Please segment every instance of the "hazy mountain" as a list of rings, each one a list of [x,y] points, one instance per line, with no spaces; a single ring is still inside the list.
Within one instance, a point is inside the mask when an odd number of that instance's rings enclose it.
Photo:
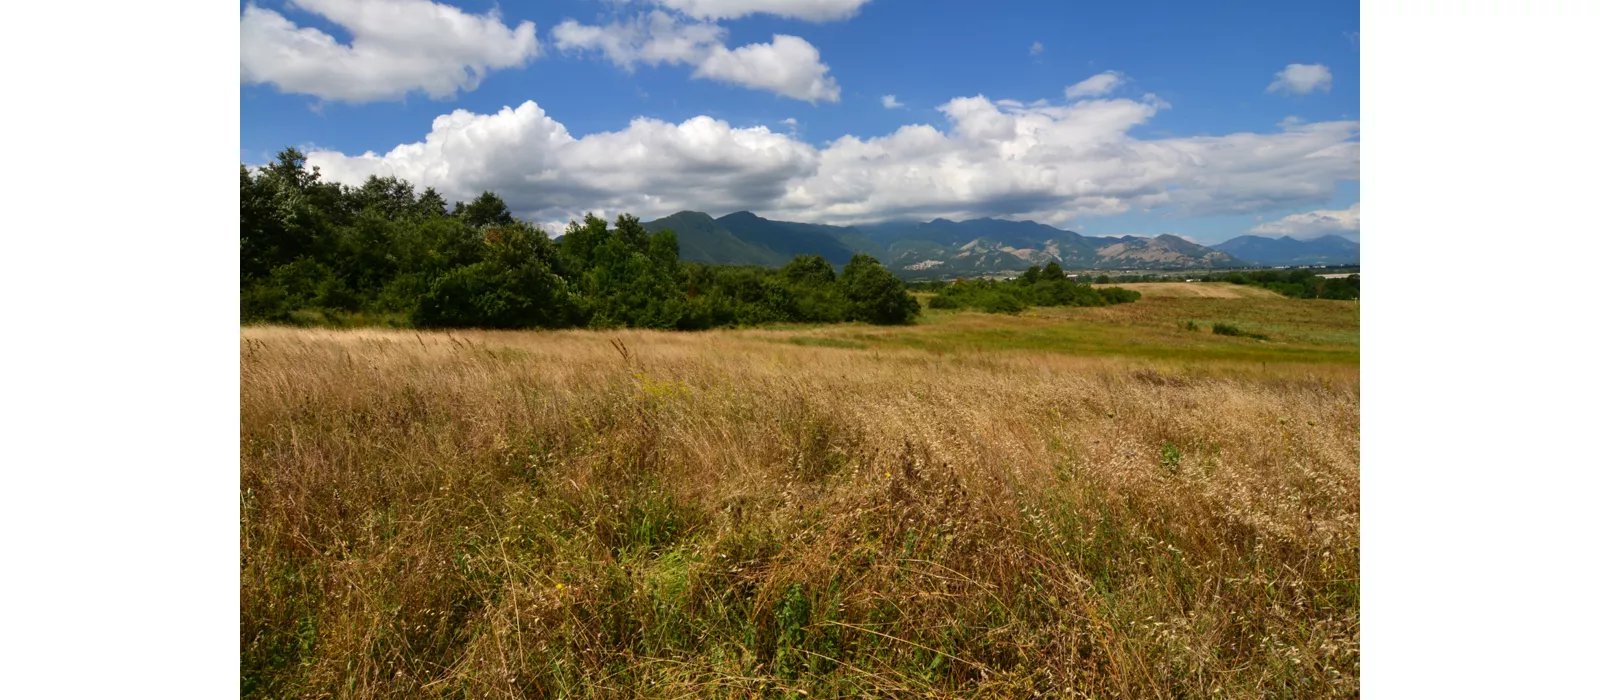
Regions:
[[[843,265],[857,251],[872,255],[894,270],[910,273],[961,275],[1020,273],[1033,265],[1045,265],[1054,260],[1067,269],[1137,269],[1225,267],[1240,264],[1230,254],[1169,235],[1146,238],[1136,236],[1090,237],[1035,222],[988,219],[957,221],[938,219],[923,223],[901,222],[846,227],[768,220],[749,212],[738,212],[715,219],[698,212],[683,212],[644,224],[650,231],[672,228],[679,236],[681,256],[687,260],[729,264],[782,265],[798,254],[818,254],[836,265]]]
[[[1199,245],[1170,234],[1162,234],[1152,238],[1126,236],[1119,239],[1099,239],[1117,241],[1096,249],[1097,263],[1094,267],[1129,268],[1163,267],[1190,268],[1226,267],[1239,264],[1234,257],[1225,252]]]
[[[1359,244],[1337,235],[1328,235],[1309,240],[1299,240],[1287,236],[1273,238],[1251,235],[1243,235],[1213,246],[1217,250],[1223,251],[1248,264],[1267,266],[1278,265],[1337,264],[1359,264]]]

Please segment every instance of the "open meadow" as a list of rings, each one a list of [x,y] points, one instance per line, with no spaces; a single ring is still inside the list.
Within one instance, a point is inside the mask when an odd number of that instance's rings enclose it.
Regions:
[[[249,325],[240,329],[240,672],[245,697],[1356,697],[1360,675],[1359,302],[1289,299],[1253,287],[1138,284],[1139,302],[1102,307],[1036,308],[1014,316],[928,309],[915,326],[843,324],[681,332],[331,330]],[[1218,322],[1266,336],[1266,340],[1212,334]]]

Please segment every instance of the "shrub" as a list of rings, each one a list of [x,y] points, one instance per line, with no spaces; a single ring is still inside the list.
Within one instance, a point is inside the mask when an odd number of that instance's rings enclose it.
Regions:
[[[1142,296],[1139,292],[1119,287],[1108,287],[1097,290],[1100,296],[1109,304],[1130,303],[1138,300]]]
[[[879,325],[901,324],[909,322],[920,314],[920,305],[906,290],[904,284],[871,256],[857,253],[844,268],[838,280],[842,286],[852,319]]]
[[[1025,309],[1024,304],[1013,296],[1003,293],[996,293],[983,296],[978,303],[978,307],[985,312],[994,313],[1017,314]]]
[[[1263,334],[1245,331],[1233,325],[1224,323],[1217,323],[1212,325],[1212,332],[1217,335],[1250,338],[1260,340],[1266,340],[1267,336]]]

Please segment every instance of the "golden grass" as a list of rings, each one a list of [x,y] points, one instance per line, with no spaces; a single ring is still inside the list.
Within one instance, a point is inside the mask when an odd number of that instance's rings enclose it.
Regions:
[[[868,339],[862,347],[788,343],[786,339],[881,331],[862,327],[680,333],[324,331],[250,327],[241,330],[241,672],[244,694],[259,697],[611,697],[892,696],[982,697],[1355,696],[1359,688],[1359,379],[1344,363],[1203,363],[1037,351],[943,353]]]

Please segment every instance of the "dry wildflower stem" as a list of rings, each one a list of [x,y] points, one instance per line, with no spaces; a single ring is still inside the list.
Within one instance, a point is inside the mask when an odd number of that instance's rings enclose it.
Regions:
[[[1202,367],[1036,352],[958,354],[899,348],[869,350],[772,343],[776,331],[445,333],[248,328],[241,330],[241,674],[244,694],[257,697],[743,697],[762,695],[995,697],[1356,696],[1359,686],[1359,383],[1353,366]],[[1176,467],[1162,464],[1167,444],[1182,453]]]

